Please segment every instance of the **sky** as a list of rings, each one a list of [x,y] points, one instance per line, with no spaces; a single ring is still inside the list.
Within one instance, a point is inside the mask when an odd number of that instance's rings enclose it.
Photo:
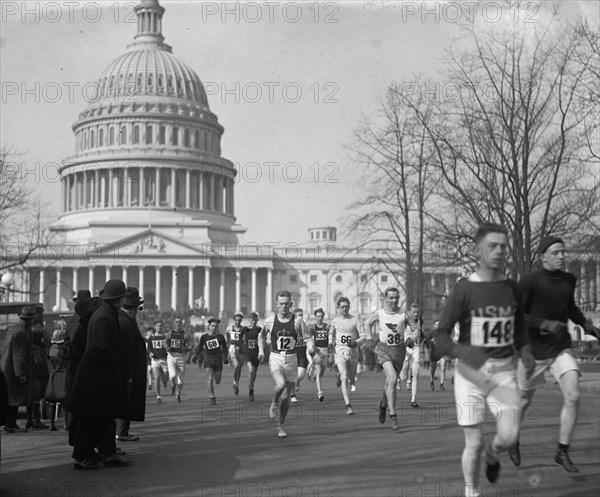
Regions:
[[[456,8],[449,2],[252,2],[234,3],[164,0],[163,35],[177,57],[194,69],[207,89],[210,107],[226,130],[221,141],[222,155],[236,164],[235,206],[237,222],[248,229],[242,241],[259,243],[264,240],[301,243],[308,240],[308,227],[341,226],[351,204],[364,197],[364,171],[350,159],[349,147],[363,116],[373,116],[379,97],[393,80],[409,86],[417,74],[434,75],[451,40],[460,34]],[[60,212],[60,184],[56,176],[56,164],[74,153],[73,124],[90,99],[88,90],[106,66],[125,51],[137,30],[132,1],[72,1],[46,2],[1,1],[0,70],[2,85],[0,121],[0,144],[22,152],[19,161],[29,183],[47,199],[56,213]],[[514,11],[499,11],[500,2],[472,3],[472,18],[483,24],[501,21],[534,22],[540,13],[532,2],[523,2],[518,21]],[[569,2],[569,12],[598,12],[596,2]]]

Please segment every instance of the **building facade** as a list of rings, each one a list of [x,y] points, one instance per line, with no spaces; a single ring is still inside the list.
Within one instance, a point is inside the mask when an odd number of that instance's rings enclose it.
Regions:
[[[348,250],[339,245],[335,226],[309,228],[306,243],[276,249],[271,246],[239,243],[246,229],[235,222],[235,165],[222,156],[220,144],[224,129],[211,109],[202,82],[193,69],[173,55],[162,34],[163,9],[156,0],[143,0],[136,6],[137,32],[127,50],[108,65],[96,81],[98,94],[74,123],[75,153],[64,160],[60,171],[62,213],[54,229],[62,232],[63,242],[45,252],[31,255],[27,267],[18,270],[12,298],[42,301],[48,309],[67,310],[75,290],[88,287],[95,295],[108,279],[121,278],[129,285],[138,287],[147,305],[165,309],[197,308],[214,314],[257,311],[262,316],[273,311],[274,294],[283,288],[291,291],[295,305],[312,314],[316,308],[323,308],[328,316],[335,314],[335,303],[340,296],[350,297],[353,312],[364,316],[382,304],[382,290],[396,282],[391,271],[380,270],[376,250]],[[600,276],[598,253],[573,262],[570,268],[581,280],[579,300],[594,310],[599,300]],[[440,310],[442,298],[454,284],[461,269],[432,265],[426,269],[428,301],[426,307],[431,317]]]

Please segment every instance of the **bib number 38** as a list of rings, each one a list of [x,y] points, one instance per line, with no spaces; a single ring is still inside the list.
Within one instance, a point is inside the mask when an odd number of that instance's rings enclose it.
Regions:
[[[471,345],[487,347],[502,347],[510,345],[514,343],[514,317],[489,318],[485,317],[473,317],[471,327]]]

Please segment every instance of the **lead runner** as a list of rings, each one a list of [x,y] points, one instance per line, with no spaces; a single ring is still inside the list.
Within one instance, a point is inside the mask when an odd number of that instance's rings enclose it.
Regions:
[[[464,428],[465,446],[462,455],[462,466],[466,497],[480,497],[478,487],[481,453],[485,453],[487,479],[493,484],[497,479],[500,469],[498,454],[516,445],[519,433],[519,422],[509,410],[519,405],[520,393],[517,385],[515,365],[513,358],[516,346],[528,375],[533,371],[535,364],[524,319],[523,309],[517,283],[506,278],[503,271],[508,243],[507,229],[502,226],[485,222],[479,228],[475,236],[476,249],[479,265],[478,270],[467,278],[458,282],[450,295],[442,316],[432,352],[432,361],[438,361],[445,353],[457,358],[454,387],[458,424]],[[483,444],[483,424],[486,404],[496,406],[496,433],[492,441]],[[451,334],[457,321],[460,327],[458,343],[452,343]]]
[[[277,406],[280,407],[278,428],[278,437],[283,438],[287,436],[284,430],[284,425],[290,403],[290,398],[298,378],[298,364],[296,346],[300,338],[306,343],[308,353],[314,356],[314,343],[309,334],[308,329],[303,319],[290,312],[290,308],[292,304],[290,291],[283,290],[277,293],[275,302],[278,312],[273,316],[266,318],[261,332],[259,336],[259,360],[263,360],[264,356],[265,342],[271,343],[271,351],[269,359],[269,365],[275,384],[272,402],[268,413],[271,419],[275,418]]]

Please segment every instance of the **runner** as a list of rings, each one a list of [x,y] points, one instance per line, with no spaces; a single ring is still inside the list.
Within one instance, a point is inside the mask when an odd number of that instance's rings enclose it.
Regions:
[[[192,357],[192,362],[197,363],[200,368],[204,368],[207,372],[207,386],[211,404],[216,405],[216,399],[214,393],[214,383],[220,384],[222,374],[223,364],[228,364],[228,357],[227,344],[224,336],[218,332],[218,327],[221,321],[215,317],[208,320],[208,331],[201,336],[199,343]]]
[[[168,375],[167,352],[164,346],[165,336],[162,331],[163,322],[160,319],[154,322],[154,333],[147,339],[148,347],[148,352],[151,359],[151,366],[154,380],[154,384],[157,396],[157,402],[162,403],[161,392],[161,382],[166,388]]]
[[[238,313],[234,315],[234,323],[226,329],[226,336],[229,354],[229,361],[233,368],[233,390],[236,397],[239,393],[239,381],[241,374],[243,363],[243,361],[240,355],[240,332],[242,331],[242,327],[241,323],[243,319],[243,315]]]
[[[348,391],[351,377],[353,380],[356,375],[356,370],[358,363],[358,347],[367,340],[362,324],[357,319],[349,313],[350,305],[349,299],[345,297],[340,297],[337,302],[338,316],[333,320],[329,329],[329,350],[335,353],[335,362],[338,368],[340,374],[342,395],[344,399],[347,415],[352,415],[353,413]]]
[[[333,352],[331,355],[328,350],[329,338],[329,331],[330,325],[324,322],[324,318],[325,314],[322,308],[318,308],[314,313],[317,322],[309,327],[310,333],[315,345],[315,353],[313,365],[313,375],[317,388],[317,395],[321,403],[324,399],[321,381],[328,363],[331,365],[333,362]]]
[[[397,395],[395,387],[404,362],[406,351],[406,345],[404,341],[404,318],[398,305],[400,297],[399,289],[389,286],[384,292],[385,301],[384,308],[373,313],[366,321],[364,325],[366,332],[367,339],[372,339],[371,327],[378,322],[378,336],[379,340],[375,348],[378,363],[382,368],[386,377],[382,399],[379,405],[379,421],[383,424],[386,419],[386,412],[388,408],[393,431],[399,429],[396,411],[396,401]]]
[[[407,388],[411,389],[411,405],[414,409],[419,407],[416,400],[421,357],[420,356],[420,346],[425,337],[423,333],[423,322],[419,315],[419,305],[413,302],[409,306],[408,310],[404,315],[404,337],[406,345],[406,355],[400,375],[400,381],[407,381]]]
[[[298,365],[298,378],[293,392],[291,396],[291,402],[294,403],[298,402],[295,393],[300,390],[300,383],[305,376],[307,370],[312,362],[312,360],[307,355],[307,348],[303,338],[299,337],[297,341],[296,346]],[[293,313],[296,317],[302,319],[305,328],[308,329],[303,316],[303,309],[298,308],[293,311]]]
[[[184,381],[187,353],[190,346],[187,333],[183,328],[183,319],[178,315],[175,319],[175,329],[170,332],[165,338],[164,347],[167,352],[167,362],[170,380],[172,387],[171,395],[176,394],[177,401],[181,404],[181,393]]]
[[[440,390],[446,390],[444,385],[446,370],[447,362],[448,358],[444,355],[437,361],[431,360],[430,379],[430,387],[432,391],[435,390],[435,374],[437,369],[438,363],[440,367]],[[435,335],[439,328],[440,320],[435,320],[433,324],[434,339],[435,341]]]
[[[308,330],[302,318],[297,316],[290,312],[291,303],[291,295],[289,291],[284,290],[277,293],[275,303],[278,312],[265,320],[263,329],[259,337],[259,361],[264,358],[265,342],[269,342],[271,346],[269,365],[275,384],[272,402],[269,411],[269,415],[272,421],[275,417],[277,407],[281,399],[278,426],[278,437],[283,438],[287,436],[284,430],[284,425],[290,403],[290,398],[298,377],[298,363],[296,347],[298,339],[307,338],[307,350],[309,354],[314,355],[314,343],[308,334]]]
[[[518,438],[519,424],[511,410],[520,401],[513,358],[516,346],[530,374],[535,364],[524,321],[518,285],[504,276],[504,266],[508,242],[507,230],[501,226],[490,223],[480,225],[475,237],[476,253],[479,264],[478,270],[467,278],[458,282],[450,295],[442,316],[432,352],[432,360],[436,361],[446,354],[457,357],[454,388],[458,424],[463,427],[465,438],[465,447],[462,454],[462,465],[465,487],[465,496],[479,496],[479,473],[482,450],[485,454],[487,479],[493,484],[498,479],[500,468],[498,454],[514,446]],[[494,405],[496,432],[491,442],[483,443],[483,424],[488,405]],[[454,343],[451,337],[456,321],[460,327],[459,343]]]
[[[242,352],[241,357],[246,362],[248,369],[250,378],[249,383],[249,401],[255,401],[254,390],[254,386],[258,368],[260,364],[258,357],[259,353],[258,340],[262,328],[257,325],[259,318],[258,313],[252,312],[249,316],[250,325],[242,328],[240,335],[241,351]]]
[[[573,464],[568,453],[570,441],[575,428],[578,412],[580,371],[571,347],[571,339],[567,323],[568,319],[583,327],[585,332],[599,338],[599,330],[581,313],[574,300],[576,277],[572,274],[565,271],[565,245],[560,238],[550,236],[542,239],[538,251],[541,264],[541,268],[524,277],[520,282],[526,322],[532,344],[532,351],[536,360],[534,374],[528,379],[522,361],[519,362],[517,376],[522,398],[520,417],[521,424],[537,387],[545,383],[544,374],[548,370],[559,384],[563,395],[563,405],[561,410],[557,452],[555,456],[555,462],[561,465],[568,472],[579,472],[578,468]],[[510,459],[517,467],[522,462],[518,443],[509,452]]]

